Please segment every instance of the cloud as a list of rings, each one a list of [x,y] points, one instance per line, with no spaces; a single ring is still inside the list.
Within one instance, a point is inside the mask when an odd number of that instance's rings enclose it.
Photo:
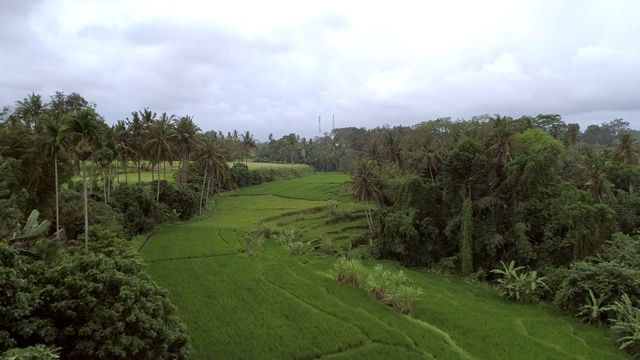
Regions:
[[[317,136],[317,117],[322,116],[325,131],[330,128],[329,120],[334,113],[337,126],[375,127],[384,124],[412,124],[437,117],[468,118],[474,115],[499,113],[512,116],[558,113],[573,121],[600,123],[621,116],[640,129],[640,66],[639,24],[634,17],[640,10],[640,3],[633,1],[611,1],[588,0],[579,4],[550,1],[462,1],[423,3],[400,0],[391,4],[331,1],[307,3],[286,0],[213,2],[210,9],[195,1],[78,1],[17,2],[2,0],[0,18],[0,105],[9,105],[33,91],[48,97],[56,91],[77,92],[98,104],[98,109],[110,122],[130,116],[130,112],[148,107],[159,113],[191,114],[203,130],[249,130],[262,140],[271,132],[277,137],[293,131],[307,137]]]

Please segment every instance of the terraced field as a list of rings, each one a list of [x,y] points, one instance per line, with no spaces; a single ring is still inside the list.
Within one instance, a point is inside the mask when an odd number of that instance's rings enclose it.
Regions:
[[[602,330],[585,325],[544,305],[522,305],[504,301],[488,286],[472,285],[457,277],[446,277],[419,271],[405,270],[411,282],[423,289],[423,294],[412,315],[401,315],[375,301],[363,290],[338,283],[332,276],[333,257],[318,253],[302,256],[290,256],[271,237],[257,257],[247,257],[245,233],[256,239],[264,221],[276,228],[301,230],[304,241],[331,238],[338,246],[365,237],[368,232],[360,205],[351,203],[341,194],[340,185],[349,178],[341,174],[322,174],[302,179],[266,184],[242,190],[218,199],[215,210],[209,218],[163,229],[151,238],[144,251],[152,278],[169,290],[192,339],[193,359],[539,359],[625,359]],[[325,209],[328,200],[340,201],[343,212],[351,215],[337,223]],[[394,268],[395,264],[385,263],[385,267]],[[380,262],[370,261],[366,265],[371,266]]]

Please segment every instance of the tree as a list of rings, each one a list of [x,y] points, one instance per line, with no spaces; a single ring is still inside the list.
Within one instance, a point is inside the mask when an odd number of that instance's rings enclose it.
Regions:
[[[242,136],[242,147],[244,151],[245,157],[245,164],[248,164],[247,159],[251,151],[257,148],[256,142],[253,138],[249,131],[246,131]]]
[[[615,151],[615,154],[618,159],[627,164],[635,164],[637,160],[637,141],[634,140],[629,132],[621,134],[618,138]]]
[[[193,121],[193,117],[187,115],[179,118],[174,121],[176,136],[176,142],[178,151],[181,158],[181,170],[180,183],[185,187],[187,180],[188,166],[191,156],[199,145],[199,142],[196,136],[200,129]]]
[[[136,155],[134,150],[132,146],[133,141],[131,132],[129,127],[124,120],[118,120],[116,124],[113,126],[112,130],[114,134],[116,156],[119,157],[122,162],[125,175],[125,182],[128,182],[128,160],[131,156],[135,157]],[[118,182],[119,180],[119,172],[118,170]]]
[[[20,119],[24,121],[25,125],[31,128],[35,127],[37,122],[41,117],[45,115],[46,109],[45,103],[43,104],[41,96],[33,93],[26,98],[16,102],[16,108],[15,113]]]
[[[64,124],[60,121],[50,120],[45,123],[43,131],[45,137],[44,142],[45,151],[54,157],[55,184],[56,220],[56,237],[59,237],[60,224],[59,221],[59,193],[58,170],[58,155],[69,146],[69,142],[64,132]]]
[[[146,143],[146,147],[153,163],[157,164],[158,168],[158,184],[156,201],[159,202],[160,192],[160,171],[161,167],[160,164],[170,159],[175,149],[173,142],[177,135],[175,134],[172,123],[166,113],[164,113],[161,118],[152,125],[150,135],[150,140]]]
[[[365,211],[369,227],[372,234],[374,228],[372,216],[369,204],[372,201],[379,203],[381,199],[381,191],[379,187],[379,182],[376,175],[376,163],[372,160],[362,160],[355,168],[351,175],[351,190],[354,198],[364,203]]]
[[[86,160],[90,158],[95,148],[99,146],[101,142],[102,132],[100,124],[99,116],[93,109],[85,109],[76,112],[67,117],[67,121],[63,130],[63,134],[71,137],[74,146],[73,149],[78,160],[82,162],[83,186],[84,190],[85,230],[85,251],[88,252],[89,230],[88,207],[88,200],[86,178]]]
[[[565,139],[565,143],[569,146],[574,146],[580,142],[580,125],[578,124],[573,123],[567,125],[567,130]]]
[[[202,136],[201,144],[202,145],[197,154],[198,161],[204,169],[204,173],[201,191],[200,202],[200,213],[202,213],[202,206],[207,179],[208,177],[210,182],[214,175],[217,176],[219,190],[225,173],[228,173],[229,169],[227,162],[231,160],[228,151],[226,151],[219,138],[214,134],[209,134],[209,133]],[[207,202],[208,200],[208,190],[207,192]]]
[[[286,143],[286,147],[289,152],[291,156],[291,164],[293,167],[295,153],[298,149],[298,138],[295,133],[290,133],[292,134],[287,135],[285,139]]]

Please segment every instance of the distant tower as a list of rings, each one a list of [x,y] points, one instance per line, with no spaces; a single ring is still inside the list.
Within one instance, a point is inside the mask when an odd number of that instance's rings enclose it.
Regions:
[[[321,131],[321,118],[322,117],[318,116],[318,132],[321,137],[322,132]]]
[[[332,132],[334,132],[335,128],[335,115],[332,115]]]

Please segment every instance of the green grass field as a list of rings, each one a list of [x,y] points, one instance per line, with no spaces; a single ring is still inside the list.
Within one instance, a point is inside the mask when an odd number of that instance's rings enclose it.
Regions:
[[[266,242],[264,250],[254,259],[245,255],[243,235],[248,231],[257,231],[265,220],[277,227],[302,229],[304,239],[325,238],[342,232],[354,237],[367,235],[366,222],[361,216],[362,206],[350,203],[340,192],[340,184],[349,178],[341,174],[320,174],[306,178],[267,184],[241,190],[218,199],[211,217],[162,229],[152,237],[142,252],[149,263],[149,272],[156,282],[170,290],[171,297],[188,329],[192,342],[194,359],[531,359],[626,359],[603,330],[588,326],[545,305],[523,305],[502,300],[493,289],[484,285],[473,285],[458,277],[447,277],[419,271],[405,270],[412,283],[423,289],[423,293],[411,316],[402,315],[376,302],[363,290],[336,282],[331,273],[335,258],[316,253],[300,257],[287,255],[284,248],[271,239]],[[345,211],[353,215],[345,222],[332,223],[330,214],[323,208],[330,199],[341,201]],[[394,263],[382,263],[389,268],[398,268]],[[368,267],[380,262],[367,261]]]

